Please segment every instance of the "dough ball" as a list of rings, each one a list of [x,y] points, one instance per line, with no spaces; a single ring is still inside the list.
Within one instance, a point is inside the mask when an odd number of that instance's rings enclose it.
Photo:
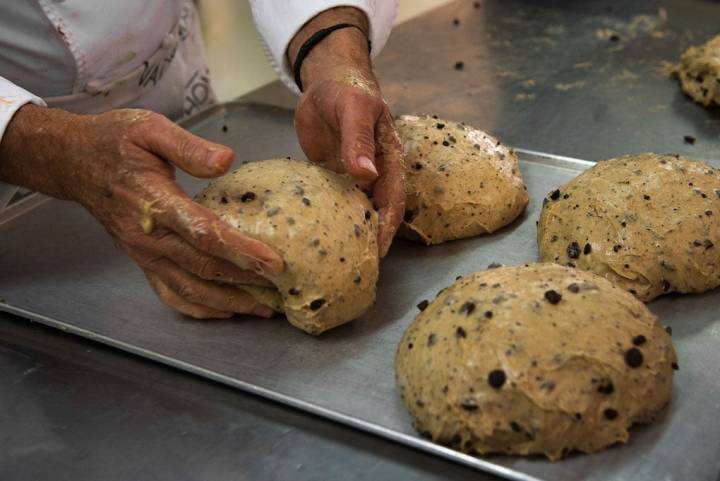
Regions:
[[[590,453],[629,439],[628,429],[635,423],[649,423],[670,399],[676,356],[669,335],[646,307],[633,296],[594,274],[553,264],[538,264],[515,267],[502,267],[465,276],[446,289],[421,312],[405,332],[396,354],[396,375],[402,398],[415,419],[415,427],[426,437],[467,453],[543,454],[553,461],[575,450]]]
[[[421,117],[406,115],[396,119],[396,125],[403,144],[407,174],[407,194],[405,217],[399,231],[400,237],[423,242],[428,245],[493,232],[513,221],[523,212],[528,201],[528,195],[522,180],[517,158],[513,151],[502,145],[496,139],[481,131],[460,123],[443,120],[428,116]]]
[[[593,271],[636,295],[641,300],[648,301],[664,293],[672,292],[689,293],[706,291],[720,285],[720,171],[698,161],[692,161],[682,157],[647,153],[626,156],[598,163],[548,196],[541,213],[538,230],[540,260],[576,266],[581,269]]]
[[[682,55],[680,63],[677,67],[675,73],[680,79],[683,91],[699,104],[707,107],[713,105],[720,106],[720,35],[701,46],[691,47]]]
[[[209,207],[220,217],[249,236],[264,242],[277,251],[285,261],[285,271],[278,275],[266,275],[277,289],[249,286],[242,287],[260,302],[284,313],[291,324],[311,334],[317,334],[358,317],[374,303],[378,274],[377,215],[365,194],[349,179],[310,163],[296,160],[268,160],[249,163],[211,183],[197,198],[200,203]]]

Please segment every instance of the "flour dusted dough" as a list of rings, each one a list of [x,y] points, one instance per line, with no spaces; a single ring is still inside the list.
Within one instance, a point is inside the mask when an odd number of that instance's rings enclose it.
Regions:
[[[573,265],[602,275],[646,302],[666,292],[692,293],[705,291],[720,285],[720,171],[702,162],[689,160],[682,157],[647,153],[626,156],[601,162],[550,194],[541,213],[538,230],[540,260]]]
[[[421,117],[406,115],[396,120],[396,125],[403,144],[407,174],[407,195],[405,218],[399,232],[399,236],[431,244],[493,232],[511,222],[522,213],[529,200],[514,152],[501,144],[493,137],[466,125],[426,116]]]
[[[633,296],[594,274],[553,264],[538,264],[498,268],[465,276],[446,289],[420,313],[401,338],[396,357],[397,382],[405,403],[415,419],[415,427],[430,439],[468,453],[543,454],[554,461],[574,450],[589,453],[629,439],[628,428],[636,423],[649,423],[670,399],[676,356],[670,337],[650,311]]]
[[[360,316],[371,306],[375,298],[375,288],[378,277],[377,215],[367,197],[349,179],[310,163],[294,160],[269,160],[245,164],[235,171],[213,182],[198,197],[198,201],[210,208],[223,219],[249,236],[264,242],[277,251],[285,261],[285,272],[267,277],[277,289],[248,286],[242,287],[260,302],[284,313],[293,325],[312,334],[317,334]]]
[[[697,102],[707,107],[713,105],[720,106],[720,35],[712,39],[702,46],[690,47],[683,55],[675,73],[680,78],[683,91]]]

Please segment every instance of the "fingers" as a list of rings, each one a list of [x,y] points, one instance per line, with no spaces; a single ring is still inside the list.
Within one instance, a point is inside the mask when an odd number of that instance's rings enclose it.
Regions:
[[[375,129],[380,111],[375,103],[383,101],[373,98],[367,98],[367,96],[358,96],[356,100],[348,102],[339,116],[339,121],[341,144],[341,155],[348,173],[355,178],[364,181],[372,181],[378,178],[379,174],[375,164],[376,151],[375,144]]]
[[[211,210],[194,202],[172,180],[158,181],[147,188],[153,199],[151,211],[152,216],[156,221],[177,234],[196,249],[209,255],[227,260],[241,268],[257,272],[262,271],[277,274],[283,271],[284,263],[281,257],[264,243],[246,236],[232,226],[218,218]]]
[[[177,235],[171,232],[166,233],[151,240],[149,244],[140,247],[154,258],[163,257],[173,260],[178,266],[202,279],[220,281],[225,283],[251,285],[270,287],[272,283],[254,272],[242,269],[224,259],[216,258],[196,249]]]
[[[220,284],[200,279],[185,271],[168,259],[159,258],[144,268],[146,273],[161,300],[172,307],[194,317],[200,317],[204,318],[208,315],[215,317],[229,317],[232,313],[251,314],[263,317],[271,317],[273,313],[272,309],[259,304],[249,294],[234,286]]]
[[[146,276],[151,286],[160,300],[169,307],[195,319],[226,319],[231,317],[235,313],[215,310],[202,305],[194,304],[185,300],[173,291],[164,283],[160,279],[157,275],[151,272],[145,272]]]
[[[379,212],[379,222],[378,245],[381,257],[384,257],[387,253],[397,230],[402,221],[405,208],[405,172],[401,142],[395,129],[393,119],[387,110],[381,118],[377,126],[377,142],[381,155],[375,157],[380,176],[374,187],[374,201]]]
[[[163,116],[154,114],[137,123],[134,129],[140,134],[134,135],[132,140],[140,146],[153,153],[167,162],[176,166],[190,174],[197,177],[207,178],[216,177],[226,172],[231,166],[234,160],[234,152],[228,147],[205,140],[192,134]]]

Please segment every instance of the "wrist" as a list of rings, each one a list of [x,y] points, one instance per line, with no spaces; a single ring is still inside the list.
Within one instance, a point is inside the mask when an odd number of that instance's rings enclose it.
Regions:
[[[64,199],[68,199],[68,192],[63,181],[74,169],[65,162],[73,156],[69,152],[68,138],[77,135],[72,126],[77,115],[61,110],[37,106],[33,104],[26,104],[15,113],[7,127],[0,143],[0,180],[41,192],[51,196]]]
[[[313,47],[304,59],[300,71],[300,77],[305,88],[313,83],[328,77],[333,70],[350,67],[357,70],[371,71],[371,67],[369,51],[369,26],[367,18],[363,12],[355,8],[349,7],[339,7],[322,12],[307,23],[295,36],[288,47],[287,56],[290,65],[294,66],[301,48],[309,38],[319,31],[341,24],[347,24],[355,26],[333,31]]]

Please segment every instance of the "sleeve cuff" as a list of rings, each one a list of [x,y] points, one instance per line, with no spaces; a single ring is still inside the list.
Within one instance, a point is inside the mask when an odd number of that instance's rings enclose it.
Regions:
[[[371,57],[374,58],[383,48],[390,34],[397,10],[397,0],[351,0],[340,2],[336,0],[292,0],[288,1],[270,0],[252,0],[251,5],[256,26],[263,42],[266,54],[271,64],[284,84],[297,94],[301,93],[293,81],[293,73],[285,58],[285,53],[291,40],[304,24],[323,11],[340,6],[354,7],[364,12],[369,20],[372,45]]]
[[[45,102],[39,97],[29,92],[1,77],[0,78],[0,142],[9,123],[17,110],[24,105],[28,103],[32,103],[39,106],[46,106]]]

